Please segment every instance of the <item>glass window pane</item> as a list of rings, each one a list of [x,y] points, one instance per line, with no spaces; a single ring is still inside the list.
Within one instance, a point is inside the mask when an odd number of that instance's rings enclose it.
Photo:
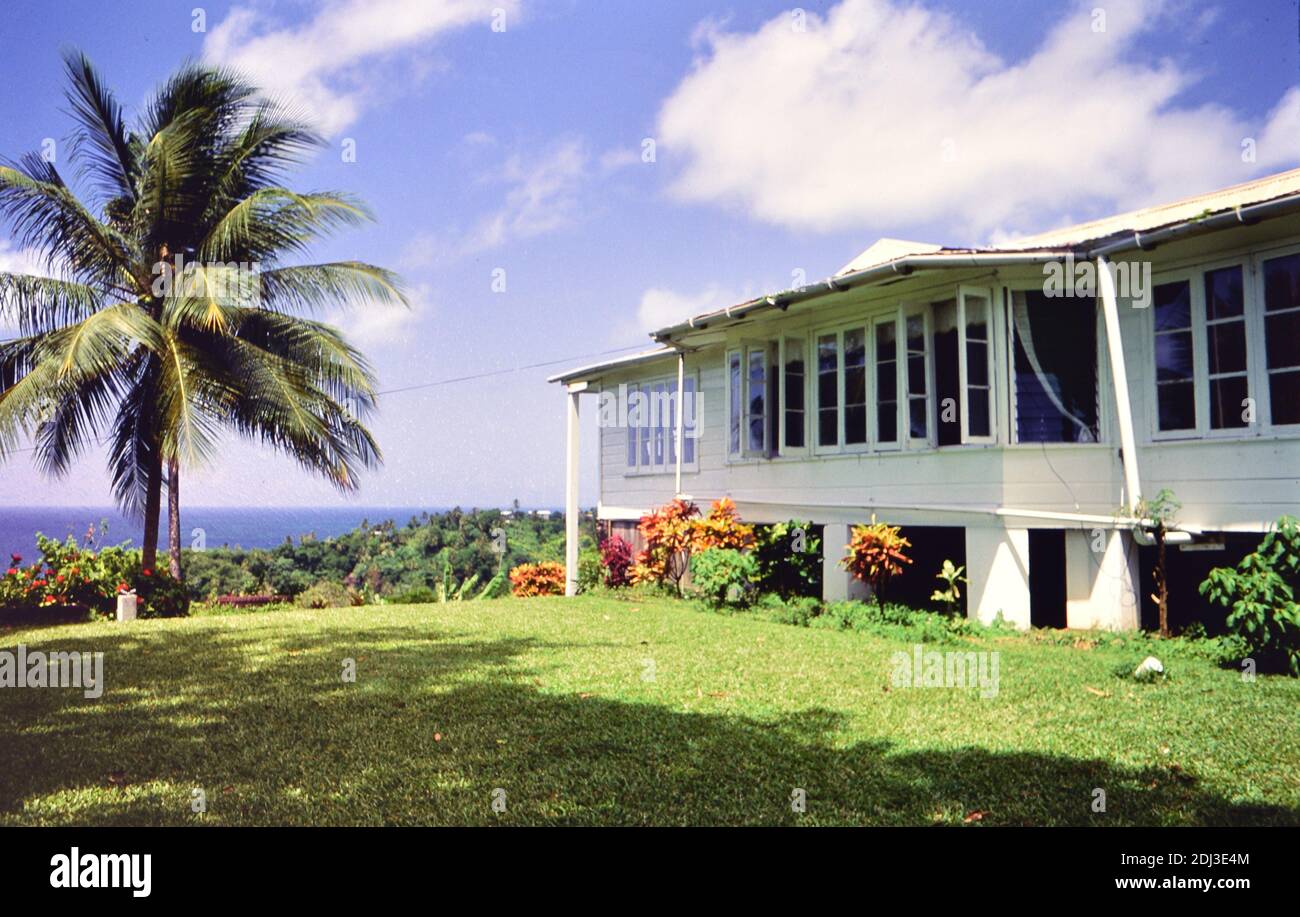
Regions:
[[[1246,350],[1245,325],[1243,321],[1233,321],[1207,326],[1207,346],[1209,362],[1209,373],[1214,374],[1240,372],[1246,371]]]
[[[913,439],[925,439],[927,435],[927,403],[925,399],[915,398],[909,400],[909,436]]]
[[[968,389],[969,397],[969,436],[990,436],[989,395],[988,390]]]
[[[877,438],[880,443],[893,443],[897,441],[897,403],[892,401],[878,403],[877,412]]]
[[[654,436],[654,464],[663,465],[665,461],[665,444],[667,409],[664,384],[660,383],[653,387],[652,405]]]
[[[852,329],[844,333],[845,367],[864,366],[866,361],[865,338],[863,329]]]
[[[1273,424],[1300,424],[1300,372],[1282,372],[1272,374],[1269,378],[1271,413],[1271,419]]]
[[[1190,285],[1186,280],[1156,286],[1154,293],[1154,326],[1157,331],[1191,328]]]
[[[1157,334],[1155,338],[1155,346],[1157,382],[1193,379],[1193,346],[1192,331],[1187,331]]]
[[[1270,312],[1300,307],[1300,252],[1280,258],[1264,261],[1265,310]]]
[[[837,349],[836,336],[832,334],[820,337],[818,341],[818,373],[834,373],[837,369]]]
[[[985,342],[968,340],[967,347],[967,381],[969,385],[983,386],[988,385],[988,346]]]
[[[837,376],[833,373],[820,373],[818,380],[818,405],[824,409],[837,407],[838,388]]]
[[[1239,265],[1206,272],[1204,276],[1206,308],[1207,318],[1211,320],[1242,315],[1244,309],[1242,269]]]
[[[866,406],[862,405],[846,405],[845,412],[845,444],[860,444],[866,442]]]
[[[635,426],[636,416],[634,409],[637,398],[637,386],[627,386],[626,391],[627,404],[625,405],[626,415],[626,433],[627,441],[626,458],[628,467],[633,468],[637,467],[637,430]]]
[[[910,395],[922,395],[926,393],[926,371],[925,358],[923,354],[908,357],[908,389]]]
[[[831,446],[836,445],[838,440],[837,421],[837,410],[833,409],[819,411],[818,424],[818,444],[824,446]]]
[[[1286,313],[1265,316],[1265,328],[1267,365],[1270,369],[1296,366],[1300,366],[1300,310]]]
[[[854,368],[847,368],[845,374],[845,400],[846,406],[859,405],[865,404],[866,398],[866,375],[864,367],[859,366]]]
[[[740,445],[742,384],[740,355],[734,352],[729,359],[729,414],[730,454],[740,453]]]
[[[785,414],[785,446],[793,448],[802,448],[804,444],[804,411],[787,410]]]
[[[1215,429],[1241,428],[1248,425],[1244,415],[1246,409],[1243,403],[1248,396],[1247,380],[1243,375],[1210,380],[1210,411],[1211,427]]]
[[[878,400],[884,402],[897,400],[897,366],[895,361],[882,362],[877,365],[877,375],[876,396]]]
[[[1048,297],[1041,291],[1014,291],[1012,298],[1013,352],[1015,399],[1015,430],[1017,442],[1096,442],[1099,436],[1097,366],[1096,302],[1091,297]]]
[[[876,325],[876,357],[879,362],[896,360],[897,354],[896,326],[893,321]]]
[[[1192,429],[1196,426],[1195,413],[1194,382],[1189,381],[1170,384],[1165,384],[1157,386],[1158,400],[1158,417],[1159,429],[1163,431],[1184,430]]]
[[[766,388],[765,352],[760,349],[752,349],[748,356],[749,401],[748,406],[748,450],[761,451],[766,447],[764,434],[766,415],[765,408]]]

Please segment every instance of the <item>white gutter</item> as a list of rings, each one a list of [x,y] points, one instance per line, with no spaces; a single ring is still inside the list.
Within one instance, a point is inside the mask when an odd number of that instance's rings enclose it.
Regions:
[[[786,506],[796,511],[801,508],[825,509],[838,511],[851,510],[873,511],[883,509],[952,514],[963,514],[1074,523],[1083,525],[1114,528],[1127,528],[1135,524],[1135,520],[1116,516],[1041,510],[1013,507],[952,504],[876,503],[854,505],[801,501],[780,501],[748,498],[734,493],[730,495],[735,502],[760,506]],[[1169,534],[1185,535],[1187,541],[1203,531],[1199,526],[1174,525]],[[1154,524],[1152,520],[1136,520],[1141,526]]]

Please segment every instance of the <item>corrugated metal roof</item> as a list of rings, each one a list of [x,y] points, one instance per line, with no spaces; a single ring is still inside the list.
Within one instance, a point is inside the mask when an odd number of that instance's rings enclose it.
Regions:
[[[547,378],[547,382],[569,382],[595,378],[603,371],[652,361],[677,353],[676,349],[671,347],[657,347],[641,352],[575,368]]]
[[[1038,234],[1015,238],[995,246],[958,248],[889,238],[880,239],[842,268],[834,277],[858,273],[907,259],[911,264],[963,254],[990,256],[1028,252],[1073,252],[1099,242],[1151,231],[1204,217],[1274,200],[1300,193],[1300,169],[1294,169],[1181,200],[1072,225]],[[664,347],[619,359],[576,369],[553,377],[549,381],[567,381],[593,377],[597,371],[659,358],[673,352],[672,348]],[[732,311],[745,309],[771,297],[761,296],[751,300],[696,315],[689,322],[706,322],[729,316]]]

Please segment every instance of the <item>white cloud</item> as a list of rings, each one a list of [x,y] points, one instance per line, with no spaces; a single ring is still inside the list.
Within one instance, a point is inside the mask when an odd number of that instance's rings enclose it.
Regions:
[[[513,23],[519,8],[519,0],[333,0],[317,9],[314,19],[292,26],[276,23],[263,10],[240,5],[209,31],[203,47],[205,59],[237,68],[271,94],[303,107],[324,133],[335,134],[356,119],[368,101],[391,92],[395,81],[376,68],[382,58],[429,42],[450,31],[473,26],[490,29],[495,9],[505,10],[507,25]],[[428,71],[429,61],[415,62],[418,69]]]
[[[665,102],[659,115],[660,160],[675,158],[682,163],[672,191],[681,200],[727,204],[770,223],[801,229],[832,230],[866,226],[894,230],[944,220],[961,236],[938,241],[965,242],[996,231],[1045,228],[1066,213],[1084,217],[1201,192],[1294,164],[1300,157],[1300,93],[1293,89],[1265,124],[1252,124],[1221,105],[1188,105],[1177,100],[1195,77],[1168,60],[1155,59],[1136,43],[1141,34],[1172,25],[1159,0],[1106,5],[1105,32],[1094,32],[1091,1],[1063,19],[1023,61],[1008,62],[989,51],[971,30],[950,15],[891,0],[844,0],[822,17],[808,13],[804,32],[785,12],[751,33],[731,32],[712,22],[696,31],[702,52],[693,69]],[[1241,143],[1247,136],[1259,139],[1257,163],[1242,162]]]
[[[407,292],[409,308],[394,304],[376,303],[335,310],[325,317],[324,321],[338,328],[350,343],[365,351],[381,348],[386,352],[399,349],[413,341],[411,331],[418,322],[432,312],[434,307],[432,287],[428,284],[413,284]]]
[[[41,276],[58,276],[59,270],[51,271],[39,255],[29,249],[16,248],[9,239],[0,238],[0,272]],[[3,302],[0,300],[0,337],[14,336],[19,333],[18,327],[8,322],[4,317]]]
[[[590,155],[583,141],[571,138],[556,143],[534,155],[513,153],[494,171],[477,179],[480,183],[505,187],[502,203],[466,230],[458,232],[426,232],[414,234],[399,256],[405,269],[426,268],[465,256],[497,248],[512,241],[535,237],[575,224],[582,210],[582,200],[592,171]]]
[[[637,308],[635,320],[618,328],[614,336],[623,341],[642,336],[695,315],[741,302],[745,297],[716,284],[711,284],[697,292],[684,293],[661,287],[653,287],[644,291]]]

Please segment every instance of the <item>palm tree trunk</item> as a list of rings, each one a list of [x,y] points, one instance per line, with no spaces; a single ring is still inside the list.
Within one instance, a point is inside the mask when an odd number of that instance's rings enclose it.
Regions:
[[[180,497],[179,492],[179,463],[175,457],[168,460],[168,523],[169,545],[169,571],[172,577],[179,581],[181,577]]]
[[[161,459],[151,460],[148,475],[143,538],[142,545],[142,568],[153,569],[156,565],[157,549],[159,533],[159,522],[162,476]]]

